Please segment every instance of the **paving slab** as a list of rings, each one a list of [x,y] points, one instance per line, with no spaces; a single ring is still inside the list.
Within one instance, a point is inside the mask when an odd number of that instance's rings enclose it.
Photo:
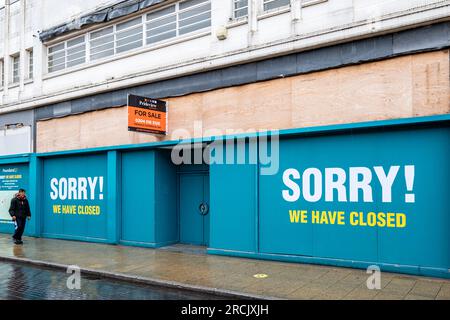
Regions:
[[[342,298],[344,299],[342,300],[370,300],[374,299],[378,292],[377,290],[369,290],[366,288],[355,288]]]
[[[13,245],[9,235],[0,234],[0,260],[17,261],[61,268],[66,268],[70,265],[78,265],[84,273],[89,273],[131,281],[200,291],[206,293],[218,293],[234,297],[262,299],[350,299],[354,300],[387,299],[437,299],[450,300],[450,280],[389,273],[382,273],[382,290],[368,290],[366,282],[369,275],[364,270],[307,264],[291,263],[209,255],[201,248],[178,246],[173,248],[155,249],[39,238],[26,238],[23,246]],[[266,277],[254,277],[263,273]]]

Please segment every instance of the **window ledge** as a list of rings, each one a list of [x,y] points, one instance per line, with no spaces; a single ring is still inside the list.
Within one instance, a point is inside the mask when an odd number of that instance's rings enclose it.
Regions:
[[[306,7],[315,5],[329,1],[327,0],[311,0],[313,1],[309,1],[305,3],[302,3],[302,7]]]
[[[167,41],[152,45],[146,45],[136,50],[110,56],[103,59],[96,60],[95,62],[86,62],[77,66],[72,67],[50,73],[48,73],[43,76],[43,80],[47,80],[68,74],[83,70],[118,60],[149,52],[159,49],[167,47],[180,43],[211,35],[210,27],[208,30],[193,34],[184,35]]]
[[[226,25],[226,27],[227,29],[236,27],[247,24],[248,22],[248,18],[247,16],[245,17],[237,18],[233,18],[228,21]]]
[[[262,13],[259,15],[258,15],[257,19],[260,20],[268,18],[282,14],[287,13],[291,11],[291,9],[290,4],[289,6],[281,7],[282,8],[273,9],[269,11]]]
[[[8,89],[12,89],[16,88],[20,86],[20,83],[12,83],[8,85]]]

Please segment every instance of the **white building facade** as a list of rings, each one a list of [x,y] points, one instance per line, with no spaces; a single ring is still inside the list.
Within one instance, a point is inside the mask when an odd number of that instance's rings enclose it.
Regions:
[[[256,78],[227,83],[228,79],[214,85],[186,88],[180,91],[153,93],[159,98],[188,95],[192,93],[262,81],[275,78],[341,67],[351,64],[418,52],[445,48],[449,43],[445,38],[450,11],[450,1],[428,0],[397,1],[391,0],[267,0],[107,1],[5,0],[0,5],[0,67],[2,76],[0,94],[0,126],[30,126],[32,145],[30,151],[36,151],[36,123],[40,120],[72,115],[124,104],[111,101],[112,105],[100,102],[75,108],[70,101],[137,87],[190,76],[282,57],[287,61],[275,60],[267,65],[267,76],[260,67]],[[340,54],[327,53],[319,50],[366,39],[377,39],[388,34],[401,34],[388,50],[385,42],[369,44],[362,54],[368,57],[346,62]],[[293,71],[289,69],[288,56],[305,52],[303,61],[296,60],[297,68]],[[409,39],[406,30],[420,30]],[[310,61],[308,53],[321,61]],[[300,127],[294,123],[280,128]],[[231,79],[243,74],[239,70]],[[42,148],[47,151],[59,148]]]

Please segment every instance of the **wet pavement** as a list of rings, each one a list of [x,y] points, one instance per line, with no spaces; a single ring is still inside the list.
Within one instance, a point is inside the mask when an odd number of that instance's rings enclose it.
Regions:
[[[81,274],[80,289],[69,289],[67,286],[67,280],[72,275],[52,269],[14,263],[1,262],[0,265],[0,300],[212,300],[219,299],[219,297],[181,290],[177,290],[146,285],[134,285],[126,283],[88,275]]]
[[[25,238],[25,246],[13,246],[9,235],[0,235],[0,266],[5,259],[26,262],[46,264],[63,268],[69,265],[77,265],[83,270],[109,276],[142,281],[146,283],[185,288],[210,293],[232,294],[255,298],[304,299],[436,299],[450,300],[450,280],[406,275],[383,272],[381,276],[381,290],[368,290],[366,283],[369,276],[365,270],[294,263],[288,263],[209,255],[200,250],[186,250],[177,248],[173,250],[153,249],[38,238]],[[258,274],[264,274],[268,277],[254,277]]]

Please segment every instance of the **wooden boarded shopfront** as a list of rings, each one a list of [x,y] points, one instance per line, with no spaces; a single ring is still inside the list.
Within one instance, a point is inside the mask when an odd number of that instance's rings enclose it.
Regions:
[[[381,61],[255,83],[165,99],[170,104],[169,132],[166,137],[127,132],[127,107],[119,107],[38,122],[37,127],[37,152],[45,152],[160,141],[174,139],[173,134],[180,130],[194,137],[215,135],[218,129],[224,131],[228,129],[249,131],[261,129],[287,129],[314,126],[443,114],[450,112],[449,100],[450,94],[449,53],[447,49],[435,52],[404,56]]]

